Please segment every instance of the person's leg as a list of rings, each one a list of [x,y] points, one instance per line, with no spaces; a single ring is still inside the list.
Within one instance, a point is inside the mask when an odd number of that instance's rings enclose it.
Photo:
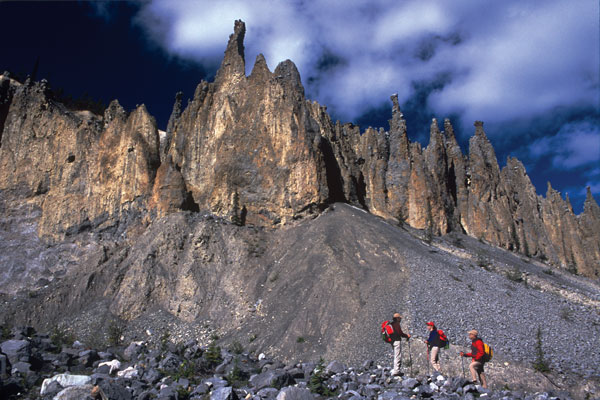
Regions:
[[[439,372],[440,371],[439,356],[439,350],[440,348],[436,346],[431,347],[430,356],[430,361],[434,369]]]
[[[480,380],[482,385],[482,387],[487,389],[487,380],[484,372],[482,371],[479,375]]]
[[[472,380],[475,384],[477,382],[478,378],[477,366],[481,363],[474,361],[470,363],[469,368],[469,369],[471,373]]]
[[[397,375],[400,373],[401,361],[401,342],[396,340],[393,344],[394,352],[394,357],[393,368],[391,372],[392,375]]]

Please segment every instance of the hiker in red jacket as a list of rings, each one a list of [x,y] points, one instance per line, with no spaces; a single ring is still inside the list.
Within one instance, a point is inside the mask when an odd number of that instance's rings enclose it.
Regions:
[[[401,316],[398,312],[393,315],[392,325],[391,323],[394,332],[391,336],[394,353],[394,357],[393,368],[391,372],[391,376],[400,376],[401,374],[400,370],[401,364],[401,340],[404,336],[408,341],[411,335],[403,332],[401,326],[400,327]]]
[[[460,357],[472,357],[472,361],[469,367],[472,377],[472,382],[477,384],[478,376],[480,381],[483,388],[487,388],[487,381],[484,372],[484,359],[485,353],[483,345],[483,341],[478,337],[478,333],[475,329],[468,332],[469,339],[472,341],[471,348],[471,352],[469,353],[460,352]]]
[[[439,372],[441,367],[439,361],[439,351],[442,346],[440,335],[437,328],[434,323],[431,321],[426,323],[427,327],[430,333],[428,338],[425,342],[428,347],[429,360],[434,369]]]

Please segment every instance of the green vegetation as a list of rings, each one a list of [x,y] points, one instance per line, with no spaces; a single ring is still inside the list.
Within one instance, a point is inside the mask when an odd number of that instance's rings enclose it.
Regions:
[[[233,353],[235,354],[239,354],[243,353],[244,350],[242,345],[237,341],[234,341],[230,346],[229,350]]]
[[[332,397],[336,395],[335,391],[333,391],[326,385],[327,378],[324,372],[324,359],[321,357],[310,378],[308,383],[308,387],[311,392],[318,394],[325,397]]]
[[[234,361],[234,365],[231,371],[225,378],[231,385],[232,387],[236,388],[245,387],[248,383],[248,375],[244,371],[239,368],[239,363],[237,357]]]
[[[187,389],[182,386],[178,386],[177,391],[177,399],[180,400],[186,400],[190,398],[190,395],[189,388]]]
[[[122,338],[124,331],[124,327],[123,323],[115,319],[114,319],[109,323],[108,330],[108,342],[109,346],[117,347],[121,344]]]
[[[159,341],[160,339],[160,348],[163,353],[167,351],[168,349],[168,345],[170,338],[170,334],[168,331],[164,331],[161,335]]]
[[[554,275],[554,271],[552,271],[549,267],[548,269],[544,269],[543,272],[544,273],[548,275],[552,276]]]
[[[214,366],[218,365],[223,361],[221,355],[221,350],[219,346],[218,345],[217,347],[215,342],[211,342],[205,353],[205,357],[209,365],[210,366]]]
[[[297,338],[296,341],[298,343],[304,343],[305,341],[304,337],[301,337],[301,336]]]
[[[406,222],[407,218],[404,213],[402,209],[400,208],[397,213],[396,218],[398,226],[402,227]]]
[[[69,332],[65,329],[58,326],[54,326],[50,335],[50,338],[53,344],[59,349],[65,346],[70,346],[75,342],[75,337],[73,333]]]
[[[538,325],[537,333],[536,338],[537,336],[536,349],[535,347],[536,355],[536,360],[533,364],[533,368],[538,371],[543,373],[544,372],[549,372],[550,368],[548,363],[545,359],[544,354],[542,347],[542,336],[541,329]]]
[[[521,271],[516,268],[514,268],[514,269],[505,273],[506,277],[511,281],[519,283],[520,282],[524,282],[523,273],[522,275]]]
[[[196,374],[196,367],[193,362],[188,360],[184,360],[179,366],[178,370],[176,372],[172,377],[176,381],[182,378],[185,378],[191,381]]]

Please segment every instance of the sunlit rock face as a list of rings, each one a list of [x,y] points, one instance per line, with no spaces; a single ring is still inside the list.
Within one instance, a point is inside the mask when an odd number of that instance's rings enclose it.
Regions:
[[[271,74],[262,55],[257,57],[252,73],[246,78],[243,41],[245,30],[244,24],[238,21],[230,38],[224,58],[214,83],[202,82],[198,87],[193,99],[174,124],[171,145],[167,151],[181,173],[196,203],[218,215],[237,215],[248,223],[262,225],[285,223],[306,213],[317,211],[328,199],[327,179],[318,123],[311,116],[297,69],[291,61],[282,62]]]
[[[180,211],[204,211],[246,225],[277,227],[303,217],[319,214],[330,202],[346,202],[389,220],[397,220],[436,236],[458,231],[497,246],[547,261],[556,266],[596,278],[600,272],[600,210],[589,192],[582,215],[576,216],[567,200],[550,187],[545,197],[538,196],[521,162],[511,157],[501,170],[492,145],[486,136],[482,122],[476,122],[467,154],[463,154],[449,120],[444,120],[443,131],[435,118],[431,125],[428,146],[409,141],[405,120],[394,95],[389,131],[370,128],[361,133],[359,126],[332,121],[325,107],[306,99],[298,70],[290,60],[282,62],[271,73],[262,55],[258,55],[250,76],[245,75],[244,43],[245,24],[237,20],[214,83],[201,82],[185,108],[178,94],[166,132],[159,134],[155,121],[143,105],[128,113],[114,100],[102,116],[86,111],[70,111],[54,99],[45,81],[21,84],[1,74],[0,79],[0,191],[7,204],[26,204],[41,215],[36,220],[37,234],[44,240],[55,243],[82,232],[100,232],[134,240],[153,220]]]

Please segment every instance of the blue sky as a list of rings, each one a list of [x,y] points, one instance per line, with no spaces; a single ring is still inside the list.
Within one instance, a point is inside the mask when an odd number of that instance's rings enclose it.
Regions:
[[[116,97],[127,109],[144,102],[164,130],[177,90],[190,97],[200,79],[213,79],[235,19],[246,21],[246,56],[248,73],[258,52],[264,54],[271,69],[286,58],[296,62],[308,97],[326,106],[334,119],[386,128],[391,112],[390,94],[398,93],[411,140],[427,144],[431,118],[451,118],[464,152],[474,130],[472,121],[483,120],[502,167],[508,155],[522,160],[539,194],[545,194],[547,181],[564,194],[568,193],[576,213],[582,209],[586,185],[600,201],[600,43],[599,8],[597,0],[518,0],[492,1],[470,0],[340,1],[259,1],[239,0],[202,1],[149,0],[142,2],[53,2],[34,3],[0,2],[0,34],[5,38],[0,56],[0,68],[28,74],[37,56],[41,57],[38,78],[48,78],[51,84],[76,95],[86,92],[107,102]]]

